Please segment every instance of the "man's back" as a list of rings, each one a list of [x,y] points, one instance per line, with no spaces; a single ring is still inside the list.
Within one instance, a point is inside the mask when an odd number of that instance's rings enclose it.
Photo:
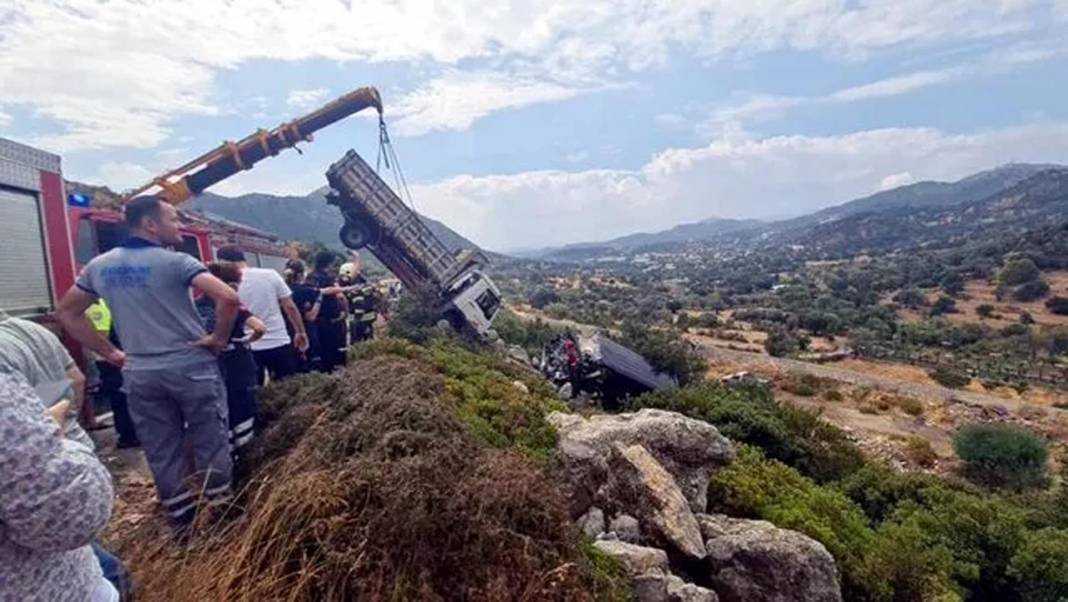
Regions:
[[[75,364],[73,359],[56,336],[46,328],[28,320],[10,317],[0,309],[0,371],[20,373],[33,387],[64,381],[69,381],[68,372]],[[94,445],[88,435],[72,417],[67,430],[68,437],[92,449]],[[71,388],[63,397],[73,400],[74,392]]]
[[[291,341],[280,306],[279,301],[292,295],[288,286],[278,273],[270,269],[249,267],[242,270],[242,277],[238,292],[242,303],[246,306],[250,313],[263,321],[266,326],[266,334],[259,340],[250,345],[254,351],[272,349],[290,344]]]
[[[193,343],[206,334],[193,303],[190,287],[193,278],[207,269],[202,264],[188,255],[167,250],[139,239],[133,239],[123,245],[95,258],[85,267],[76,284],[80,289],[104,299],[111,311],[117,335],[128,357],[128,367],[132,369],[161,369],[212,358],[210,352],[194,347]]]

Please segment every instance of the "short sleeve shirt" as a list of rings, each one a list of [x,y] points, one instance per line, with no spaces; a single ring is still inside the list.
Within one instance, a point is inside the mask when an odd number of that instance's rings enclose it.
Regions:
[[[341,306],[337,299],[332,295],[323,295],[319,317],[320,323],[332,322],[338,319],[341,315]],[[336,282],[335,278],[326,272],[316,271],[311,274],[311,280],[312,284],[320,289],[335,286]]]
[[[114,249],[95,258],[86,265],[75,283],[81,290],[104,299],[110,309],[116,333],[128,358],[127,369],[163,369],[214,360],[211,352],[191,345],[207,334],[194,306],[191,288],[192,279],[207,270],[203,264],[187,254],[171,251],[137,238],[132,238]]]
[[[273,349],[290,344],[291,340],[286,328],[286,324],[279,301],[291,297],[292,293],[280,274],[273,270],[262,268],[245,268],[242,272],[242,278],[238,293],[241,301],[253,315],[263,321],[266,327],[266,334],[250,346],[256,351]]]

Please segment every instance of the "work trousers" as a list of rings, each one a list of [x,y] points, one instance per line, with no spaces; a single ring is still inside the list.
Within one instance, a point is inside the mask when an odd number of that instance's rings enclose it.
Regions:
[[[257,366],[257,384],[261,386],[265,384],[268,372],[273,381],[280,381],[297,373],[299,365],[295,348],[290,343],[281,346],[269,349],[253,351],[254,359]]]
[[[345,365],[347,347],[347,339],[346,324],[343,319],[339,320],[320,322],[318,326],[319,340],[322,371],[327,373],[332,372],[336,367]]]
[[[224,383],[216,361],[209,361],[166,369],[140,370],[123,370],[129,408],[149,466],[152,472],[160,501],[172,524],[180,526],[190,523],[195,516],[196,502],[194,492],[187,487],[186,476],[195,472],[197,493],[202,493],[211,502],[223,502],[231,497],[232,463],[227,420],[228,416]],[[194,462],[193,471],[187,465],[182,440],[188,441]]]
[[[220,357],[220,364],[226,384],[228,415],[231,446],[234,451],[235,459],[238,454],[238,449],[249,443],[253,439],[257,408],[257,366],[251,351],[243,347],[238,347],[224,352]]]
[[[99,374],[100,382],[99,395],[106,399],[112,411],[115,431],[118,437],[117,446],[120,448],[135,447],[140,445],[136,430],[129,412],[127,404],[127,397],[123,389],[123,381],[121,369],[105,361],[97,361],[96,366]]]

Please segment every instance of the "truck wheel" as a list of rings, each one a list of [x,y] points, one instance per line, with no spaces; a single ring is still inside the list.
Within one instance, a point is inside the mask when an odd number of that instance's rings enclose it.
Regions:
[[[339,233],[339,237],[342,243],[348,248],[357,250],[374,243],[376,231],[372,225],[362,221],[347,221],[342,227]]]

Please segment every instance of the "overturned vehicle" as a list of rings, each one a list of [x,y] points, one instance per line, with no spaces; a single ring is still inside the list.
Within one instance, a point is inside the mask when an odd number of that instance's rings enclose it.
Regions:
[[[607,409],[617,408],[629,397],[656,390],[665,390],[677,387],[677,381],[667,374],[659,373],[644,357],[630,349],[600,334],[589,336],[566,334],[555,338],[546,345],[542,353],[540,368],[548,380],[555,386],[560,397],[569,400],[578,398],[597,399]]]

